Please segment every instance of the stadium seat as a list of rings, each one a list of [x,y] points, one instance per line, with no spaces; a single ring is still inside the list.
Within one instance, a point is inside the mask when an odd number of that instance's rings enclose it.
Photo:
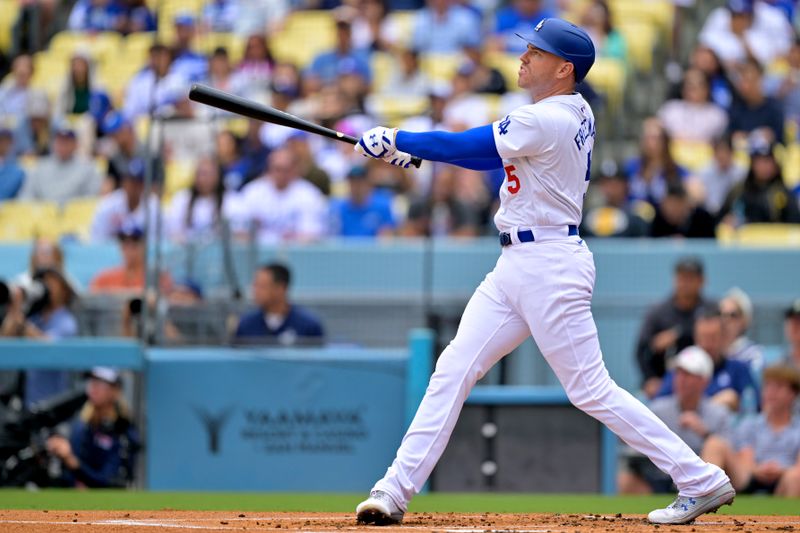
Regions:
[[[367,97],[366,104],[366,110],[371,114],[381,117],[386,122],[392,125],[396,124],[406,118],[424,113],[428,106],[428,98],[424,96],[409,96],[403,97],[395,95],[372,94]]]
[[[665,42],[669,42],[671,38],[672,27],[674,15],[674,7],[671,0],[610,0],[609,5],[612,16],[613,24],[620,25],[633,21],[637,21],[654,24],[662,33]]]
[[[448,54],[428,53],[420,56],[420,68],[429,78],[433,82],[451,82],[462,60],[461,54]]]
[[[678,164],[693,172],[697,172],[709,164],[713,157],[713,150],[710,144],[704,142],[673,140],[670,146],[670,150],[673,158]]]
[[[88,240],[90,227],[100,198],[80,198],[69,201],[64,207],[61,218],[61,229],[62,235],[73,235],[83,240]]]
[[[224,47],[228,52],[232,64],[237,64],[241,59],[243,55],[245,46],[245,40],[236,34],[230,33],[218,33],[214,32],[198,36],[196,40],[194,49],[209,56],[217,47]]]
[[[306,67],[316,55],[333,47],[335,42],[335,24],[328,11],[315,11],[297,11],[290,14],[287,18],[282,30],[270,38],[269,45],[272,52],[277,60],[293,63],[301,68]]]
[[[392,54],[384,52],[373,52],[370,58],[370,66],[372,73],[372,91],[378,93],[385,91],[387,84],[391,78],[392,72],[394,68],[400,68]]]
[[[0,51],[4,52],[8,52],[12,43],[12,28],[16,21],[19,13],[20,2],[17,0],[0,0]]]
[[[784,159],[782,163],[784,183],[791,189],[800,184],[800,143],[795,142],[787,147],[785,152]]]
[[[59,210],[58,205],[54,202],[8,201],[0,204],[0,240],[13,241],[27,241],[39,235],[51,237],[57,237],[57,230],[54,236],[53,229],[58,227]]]
[[[76,52],[84,52],[89,54],[98,64],[107,61],[117,61],[122,45],[122,37],[119,33],[113,32],[85,33],[80,32],[62,31],[54,36],[47,50],[52,54],[68,60]]]
[[[738,228],[735,235],[736,242],[741,245],[762,247],[800,247],[800,224],[783,224],[756,223],[752,224],[746,224]]]
[[[55,102],[66,78],[69,67],[69,61],[63,56],[53,54],[48,51],[35,53],[33,57],[34,71],[31,83],[32,87],[44,91],[47,95],[51,105]]]
[[[627,48],[627,56],[628,62],[632,65],[640,72],[648,72],[652,69],[654,49],[657,43],[657,29],[655,25],[645,22],[632,20],[620,23],[616,27],[619,32],[624,36]]]
[[[504,78],[509,89],[517,87],[518,72],[520,67],[520,61],[517,54],[503,53],[493,53],[485,55],[484,59],[486,64],[500,71]]]
[[[626,79],[626,71],[624,63],[618,60],[607,58],[598,58],[587,76],[587,81],[591,84],[600,92],[606,95],[611,108],[615,110],[619,109],[623,99]]]
[[[191,161],[177,160],[170,160],[165,167],[165,182],[163,194],[164,201],[169,201],[174,193],[180,190],[185,189],[191,186],[194,180],[195,166],[195,162]]]

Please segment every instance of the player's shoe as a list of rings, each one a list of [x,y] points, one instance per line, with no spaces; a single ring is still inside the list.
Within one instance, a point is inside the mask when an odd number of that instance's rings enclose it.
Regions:
[[[356,510],[357,516],[357,522],[363,524],[372,524],[380,526],[402,523],[404,513],[394,501],[388,493],[378,490],[374,490],[370,492],[369,498],[358,505]]]
[[[655,510],[649,513],[648,519],[651,523],[662,524],[685,524],[691,522],[701,515],[710,512],[715,512],[723,505],[732,505],[736,493],[731,483],[729,482],[707,495],[696,497],[679,496],[666,508]]]

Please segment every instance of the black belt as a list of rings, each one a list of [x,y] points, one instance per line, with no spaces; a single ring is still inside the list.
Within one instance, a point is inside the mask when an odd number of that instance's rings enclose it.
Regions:
[[[534,235],[532,230],[522,230],[517,233],[520,242],[535,242]],[[499,237],[501,246],[505,247],[512,244],[512,237],[510,233],[506,232],[500,232]],[[568,225],[568,236],[578,236],[578,227],[575,225]]]

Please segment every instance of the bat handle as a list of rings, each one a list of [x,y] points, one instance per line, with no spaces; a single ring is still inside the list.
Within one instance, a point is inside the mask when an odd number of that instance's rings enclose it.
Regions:
[[[411,165],[415,167],[416,168],[420,168],[421,162],[422,164],[422,159],[416,156],[412,156],[411,161]]]

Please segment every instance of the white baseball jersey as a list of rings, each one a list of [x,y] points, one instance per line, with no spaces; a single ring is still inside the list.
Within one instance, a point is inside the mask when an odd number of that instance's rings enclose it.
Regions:
[[[581,221],[583,200],[588,184],[595,133],[594,117],[590,107],[580,94],[551,96],[536,103],[520,107],[503,119],[493,123],[493,132],[497,150],[502,159],[506,177],[500,191],[501,206],[495,216],[495,224],[500,231],[509,231],[513,227],[529,228],[543,226],[579,225]]]

